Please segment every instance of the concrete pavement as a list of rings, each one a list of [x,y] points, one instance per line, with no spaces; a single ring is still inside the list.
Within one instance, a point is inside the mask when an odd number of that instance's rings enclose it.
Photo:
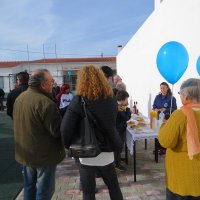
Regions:
[[[148,148],[146,151],[144,148],[144,141],[138,141],[137,150],[137,182],[134,182],[133,169],[133,158],[129,155],[129,165],[123,165],[127,167],[127,172],[118,172],[118,177],[121,189],[125,200],[165,200],[165,187],[164,160],[164,156],[159,156],[159,161],[157,164],[154,160],[153,150],[154,146],[154,141],[148,141]],[[65,158],[62,163],[58,165],[57,169],[56,178],[56,189],[52,200],[82,200],[82,193],[79,189],[79,173],[73,159],[69,158]],[[97,178],[96,180],[99,191],[96,195],[96,200],[106,200],[110,199],[107,189],[101,178]],[[16,199],[21,200],[23,199],[23,190]]]

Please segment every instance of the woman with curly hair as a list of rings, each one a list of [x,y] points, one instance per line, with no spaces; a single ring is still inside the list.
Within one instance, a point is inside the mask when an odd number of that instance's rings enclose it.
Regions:
[[[68,149],[72,142],[73,138],[77,136],[78,132],[77,128],[80,121],[84,116],[84,112],[81,103],[81,97],[83,97],[85,101],[86,108],[90,111],[98,123],[104,131],[101,133],[104,139],[104,143],[101,147],[101,153],[97,157],[91,158],[79,158],[80,162],[80,175],[82,184],[83,194],[83,200],[95,200],[95,187],[96,189],[95,175],[97,170],[99,171],[103,179],[109,190],[110,198],[113,200],[123,200],[123,196],[119,187],[118,181],[113,162],[114,162],[114,156],[113,152],[117,150],[122,149],[122,143],[116,130],[117,103],[115,98],[113,97],[113,93],[108,81],[101,70],[93,66],[86,66],[81,69],[78,73],[77,86],[77,96],[74,97],[65,114],[61,126],[61,130],[62,140],[66,148]]]

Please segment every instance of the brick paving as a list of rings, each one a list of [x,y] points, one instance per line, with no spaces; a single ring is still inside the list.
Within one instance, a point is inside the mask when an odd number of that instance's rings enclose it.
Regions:
[[[157,164],[154,160],[153,149],[154,145],[154,141],[148,141],[148,149],[144,150],[144,141],[138,141],[137,150],[137,182],[134,182],[132,157],[129,155],[129,165],[123,165],[127,167],[127,172],[118,172],[119,183],[125,200],[165,200],[165,187],[164,160],[164,156],[159,156],[159,161]],[[65,158],[62,163],[58,165],[57,169],[56,178],[56,189],[52,200],[82,200],[82,193],[79,189],[79,172],[75,164],[73,159],[69,158]],[[99,190],[96,196],[96,200],[110,200],[109,196],[108,191],[101,178],[96,178],[97,187]],[[23,200],[23,190],[16,199],[19,200]]]

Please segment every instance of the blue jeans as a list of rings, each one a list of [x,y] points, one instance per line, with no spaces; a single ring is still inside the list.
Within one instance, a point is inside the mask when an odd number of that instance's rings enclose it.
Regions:
[[[168,189],[166,189],[166,194],[167,200],[200,200],[200,197],[186,196],[181,196],[177,194],[173,193]]]
[[[39,168],[34,168],[23,166],[24,174],[24,200],[50,200],[55,190],[55,179],[56,165],[50,165],[52,166],[48,166]]]

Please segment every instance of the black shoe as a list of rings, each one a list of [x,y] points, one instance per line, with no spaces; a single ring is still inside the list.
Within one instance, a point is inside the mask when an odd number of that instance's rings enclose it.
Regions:
[[[160,149],[159,151],[159,155],[165,155],[166,153],[166,149]]]
[[[116,166],[115,167],[116,171],[122,171],[120,172],[125,171],[127,170],[124,166],[120,165]]]
[[[126,160],[126,158],[120,158],[121,161],[125,162]]]

